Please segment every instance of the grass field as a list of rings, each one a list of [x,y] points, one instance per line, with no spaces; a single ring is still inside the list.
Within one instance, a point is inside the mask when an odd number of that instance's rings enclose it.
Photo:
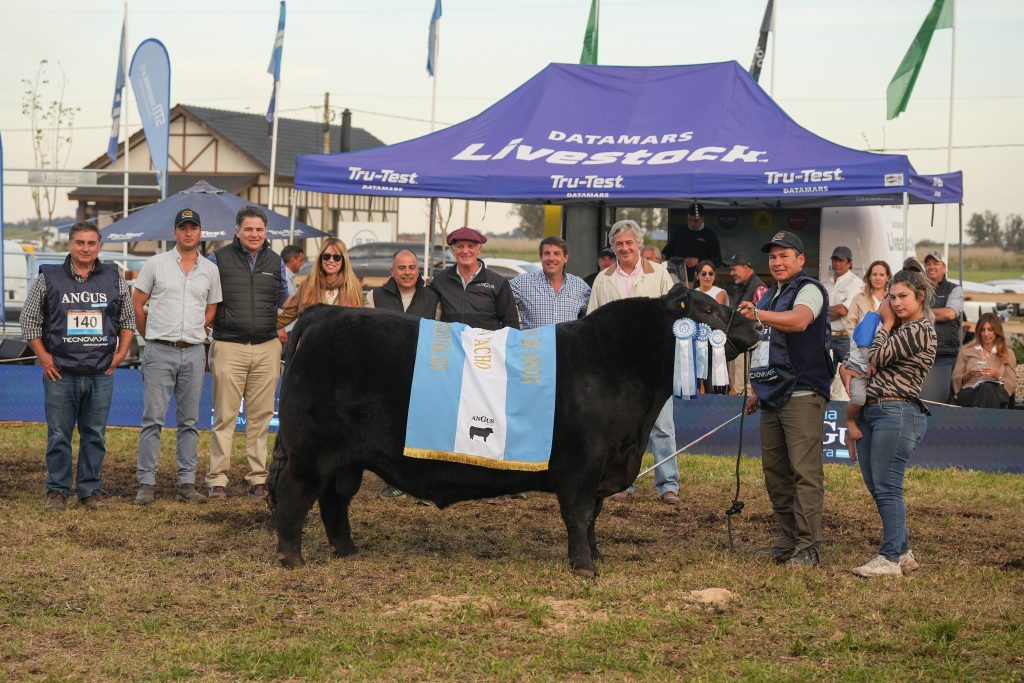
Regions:
[[[244,458],[237,442],[228,501],[191,507],[172,501],[173,439],[165,435],[158,503],[144,510],[133,506],[135,429],[110,429],[104,488],[117,496],[105,510],[90,513],[74,505],[61,514],[42,511],[45,427],[0,425],[0,680],[558,680],[592,678],[603,680],[1021,680],[1024,669],[1024,478],[1018,475],[912,470],[907,481],[910,528],[922,570],[902,580],[861,580],[846,571],[876,554],[879,522],[855,468],[828,466],[823,569],[786,570],[757,559],[752,551],[771,540],[771,516],[756,459],[743,460],[744,511],[735,522],[737,553],[728,551],[724,513],[732,496],[732,460],[688,455],[681,460],[682,505],[674,509],[657,502],[647,479],[632,502],[608,503],[597,527],[606,558],[597,581],[579,580],[567,570],[564,530],[553,497],[543,494],[494,506],[471,501],[442,511],[402,499],[378,500],[379,481],[368,475],[352,509],[358,556],[333,560],[315,510],[306,524],[306,568],[290,572],[275,566],[274,539],[264,504],[243,496]],[[724,588],[731,598],[718,604],[701,604],[690,591]]]

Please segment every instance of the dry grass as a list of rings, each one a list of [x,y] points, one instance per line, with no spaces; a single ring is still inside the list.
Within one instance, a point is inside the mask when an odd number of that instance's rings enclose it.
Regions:
[[[146,510],[133,507],[135,430],[110,429],[104,487],[119,497],[97,514],[72,506],[64,514],[42,512],[44,427],[0,426],[0,679],[263,680],[524,680],[604,679],[801,680],[1021,680],[1024,661],[1024,537],[1020,530],[1024,480],[1020,475],[914,470],[908,476],[909,522],[923,570],[900,581],[863,581],[845,571],[874,554],[880,527],[856,469],[828,466],[824,569],[791,572],[757,560],[751,550],[770,541],[771,519],[757,460],[743,461],[745,511],[736,521],[737,554],[727,549],[723,511],[731,498],[731,461],[690,455],[681,464],[683,504],[675,509],[658,503],[646,480],[633,502],[608,504],[597,529],[606,556],[597,582],[578,580],[566,568],[564,531],[553,497],[540,494],[498,506],[467,502],[443,511],[373,496],[383,484],[369,475],[353,506],[354,537],[362,552],[350,559],[332,560],[315,510],[306,524],[306,569],[290,572],[274,565],[274,537],[264,505],[241,496],[244,459],[237,450],[230,500],[190,507],[170,501],[174,448],[166,435],[158,502]]]

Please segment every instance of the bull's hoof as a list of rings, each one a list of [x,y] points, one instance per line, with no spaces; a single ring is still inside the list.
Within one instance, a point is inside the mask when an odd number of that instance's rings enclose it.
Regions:
[[[345,548],[334,548],[332,552],[332,557],[339,559],[347,557],[354,555],[358,553],[358,548],[353,545]]]
[[[592,569],[589,569],[585,567],[577,566],[572,569],[574,575],[590,580],[596,579],[598,575],[596,568]]]
[[[277,556],[279,561],[282,566],[288,569],[294,569],[299,568],[305,565],[305,563],[300,554],[288,554],[279,552]]]

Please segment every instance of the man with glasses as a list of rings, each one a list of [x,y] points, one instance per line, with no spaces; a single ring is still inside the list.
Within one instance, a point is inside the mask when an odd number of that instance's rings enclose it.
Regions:
[[[195,488],[198,442],[197,424],[206,363],[205,341],[222,295],[218,267],[199,254],[198,247],[201,240],[201,220],[198,212],[187,208],[179,211],[174,220],[175,247],[148,259],[134,284],[132,300],[139,332],[146,340],[142,369],[144,388],[144,404],[137,456],[137,478],[139,485],[134,504],[147,505],[154,502],[161,434],[171,395],[175,397],[176,425],[177,500],[188,503],[206,503],[206,496]]]
[[[209,357],[213,382],[214,422],[211,432],[210,468],[206,477],[209,499],[226,499],[231,445],[240,406],[244,398],[245,412],[245,443],[249,472],[246,476],[249,495],[261,499],[267,498],[268,461],[267,436],[269,423],[274,413],[276,390],[280,372],[281,345],[276,326],[278,311],[288,298],[286,268],[280,256],[272,250],[266,236],[267,217],[259,207],[247,205],[236,214],[236,232],[232,243],[216,251],[208,257],[219,269],[223,299],[216,312],[213,328],[213,341]]]

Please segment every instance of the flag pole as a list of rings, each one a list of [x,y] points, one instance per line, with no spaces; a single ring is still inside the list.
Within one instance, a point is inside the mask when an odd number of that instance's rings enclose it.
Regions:
[[[275,104],[273,116],[272,133],[269,187],[268,208],[271,212],[274,211],[275,177],[276,165],[278,130],[278,116],[277,107],[279,91],[279,81],[275,80],[273,88],[273,99]]]
[[[271,59],[267,71],[273,78],[273,86],[271,102],[267,113],[268,121],[272,126],[271,155],[269,173],[269,193],[267,205],[270,211],[274,211],[275,201],[276,163],[279,117],[278,113],[281,75],[281,67],[286,15],[286,5],[285,0],[281,0],[280,4],[279,19]]]
[[[429,68],[432,79],[431,114],[430,119],[430,133],[434,132],[436,127],[436,101],[440,38],[440,13],[435,9],[437,16],[432,15],[431,29],[432,33],[432,41],[430,45]],[[424,253],[423,270],[425,277],[430,278],[432,264],[432,246],[434,238],[434,232],[438,206],[436,198],[431,198],[429,204],[429,221],[424,243]]]
[[[952,39],[949,104],[947,150],[947,172],[952,172],[951,160],[952,152],[954,95],[956,52],[956,0],[948,0],[951,4],[951,27]],[[949,204],[944,204],[944,252],[948,258],[949,246]]]
[[[121,60],[123,67],[123,81],[124,85],[122,97],[121,116],[124,138],[124,164],[123,191],[123,206],[122,219],[127,218],[129,214],[129,193],[130,177],[129,170],[130,166],[129,161],[130,146],[129,141],[130,130],[129,126],[130,106],[130,80],[128,74],[129,64],[127,50],[128,41],[127,34],[128,0],[124,0],[123,7],[123,23],[124,39],[121,46],[122,50]],[[122,255],[128,255],[128,245],[127,241],[122,244]]]
[[[770,97],[774,98],[775,73],[775,69],[777,56],[776,45],[776,38],[777,30],[775,18],[777,5],[780,0],[776,0],[772,6],[772,13],[770,25],[771,31],[771,81],[769,92]]]

